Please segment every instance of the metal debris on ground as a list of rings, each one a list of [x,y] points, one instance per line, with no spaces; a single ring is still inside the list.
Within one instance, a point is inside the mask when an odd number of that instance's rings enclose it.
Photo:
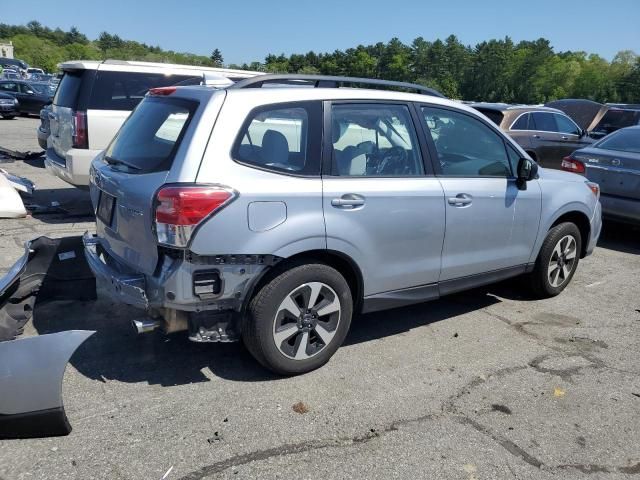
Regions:
[[[4,147],[0,147],[0,155],[10,158],[20,160],[29,160],[39,158],[43,156],[45,152],[43,151],[36,152],[26,151],[19,151],[8,149]]]
[[[4,175],[9,182],[13,188],[20,192],[24,193],[28,195],[32,195],[35,189],[35,184],[30,180],[26,178],[17,176],[12,174],[1,168],[0,169],[0,174]]]

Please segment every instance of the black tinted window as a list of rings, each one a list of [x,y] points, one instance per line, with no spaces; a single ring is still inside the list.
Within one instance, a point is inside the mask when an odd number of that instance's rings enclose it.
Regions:
[[[531,114],[535,128],[529,128],[534,130],[552,132],[558,132],[554,114],[545,112],[535,112]]]
[[[169,86],[177,84],[193,77],[182,75],[167,75],[160,73],[98,71],[92,90],[89,108],[105,110],[133,110],[141,101],[150,88]]]
[[[56,106],[65,107],[76,109],[79,95],[82,87],[83,75],[85,71],[79,72],[65,72],[57,89],[53,102]]]
[[[496,110],[488,109],[478,109],[481,113],[488,117],[492,122],[499,126],[501,125],[504,116],[502,112]]]
[[[315,175],[319,174],[318,146],[310,148],[310,137],[313,132],[319,133],[319,126],[316,121],[319,105],[306,103],[300,104],[275,105],[252,112],[241,130],[233,155],[236,160],[265,169],[301,175]],[[309,127],[313,123],[315,127]]]
[[[13,82],[2,82],[4,83],[0,83],[0,91],[11,92],[18,92],[18,84]]]
[[[530,130],[529,125],[530,114],[522,114],[516,121],[513,125],[512,124],[511,130]]]
[[[618,110],[612,109],[607,111],[598,124],[594,129],[594,131],[599,133],[608,134],[619,129],[638,124],[640,120],[640,111],[626,110]]]
[[[192,102],[175,99],[149,97],[136,108],[108,147],[105,153],[105,160],[132,173],[142,173],[156,171],[168,170],[171,166],[175,152],[192,116],[198,104]]]
[[[557,131],[563,133],[578,135],[580,135],[580,130],[574,122],[567,117],[563,115],[558,114],[554,114],[557,126]]]
[[[595,147],[605,149],[636,153],[640,153],[640,130],[636,129],[631,129],[629,130],[621,130],[600,141]]]

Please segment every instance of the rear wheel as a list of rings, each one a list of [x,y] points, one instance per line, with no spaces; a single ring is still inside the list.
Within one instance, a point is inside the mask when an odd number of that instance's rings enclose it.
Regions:
[[[570,282],[577,268],[581,250],[581,236],[578,228],[574,223],[566,222],[553,227],[548,233],[539,253],[533,272],[529,276],[529,286],[536,297],[545,298],[556,296],[563,291]]]
[[[325,364],[342,344],[349,330],[353,307],[351,291],[344,277],[335,269],[325,264],[314,263],[296,266],[277,275],[264,285],[252,299],[243,323],[243,340],[248,349],[261,364],[274,372],[285,375],[301,374],[315,369]]]

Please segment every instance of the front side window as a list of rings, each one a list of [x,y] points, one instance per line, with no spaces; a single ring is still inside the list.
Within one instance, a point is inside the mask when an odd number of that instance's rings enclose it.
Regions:
[[[575,135],[580,135],[581,131],[579,127],[571,120],[567,117],[559,114],[554,114],[555,118],[558,132],[570,134]]]
[[[350,176],[354,177],[367,176],[400,177],[423,175],[424,169],[415,130],[408,107],[404,105],[370,104],[341,104],[331,106],[331,137],[332,141],[331,156],[331,174],[337,176]]]
[[[532,116],[533,122],[535,126],[532,130],[542,131],[549,132],[557,132],[558,130],[554,114],[546,112],[535,112],[531,114]]]
[[[313,152],[309,152],[309,140],[311,114],[306,106],[289,105],[291,106],[276,106],[263,108],[251,114],[242,129],[234,151],[234,158],[239,161],[257,167],[286,173],[302,175],[319,175],[319,165]]]
[[[1,83],[0,86],[0,90],[12,92],[17,92],[18,90],[17,84],[12,82],[8,82],[6,83]]]
[[[479,120],[469,115],[446,109],[430,107],[423,107],[422,111],[431,137],[437,152],[442,176],[470,177],[484,176],[489,177],[510,177],[512,173],[504,142],[497,132]]]

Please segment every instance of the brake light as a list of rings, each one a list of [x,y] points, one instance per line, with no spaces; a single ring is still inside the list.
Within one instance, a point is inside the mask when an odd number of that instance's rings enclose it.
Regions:
[[[73,133],[72,138],[73,144],[73,148],[88,149],[88,137],[87,120],[87,116],[85,111],[77,111],[73,113]]]
[[[149,89],[148,94],[150,95],[167,96],[172,94],[178,89],[174,86],[169,86],[167,87],[158,87]]]
[[[179,247],[186,247],[195,228],[205,219],[215,214],[235,199],[238,195],[230,188],[219,186],[168,186],[160,189],[157,193],[156,198],[155,219],[157,239],[162,244]]]
[[[561,165],[561,169],[567,171],[575,173],[581,174],[585,173],[585,166],[583,162],[579,160],[575,159],[570,156],[566,156],[568,157],[563,158]]]

